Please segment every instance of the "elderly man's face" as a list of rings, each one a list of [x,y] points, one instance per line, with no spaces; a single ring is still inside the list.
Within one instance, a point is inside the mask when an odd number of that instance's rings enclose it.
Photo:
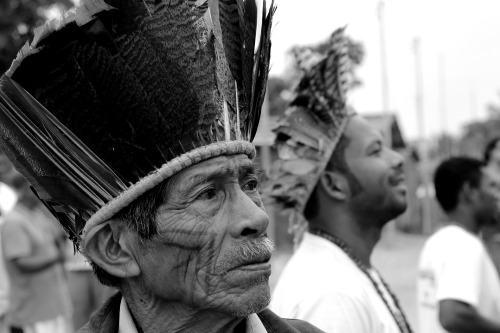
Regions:
[[[217,311],[231,315],[244,316],[261,310],[268,305],[270,298],[268,281],[271,271],[269,260],[274,247],[267,237],[266,231],[269,221],[262,204],[257,188],[258,183],[253,162],[245,155],[235,155],[218,157],[195,165],[180,172],[173,177],[167,191],[166,202],[158,209],[157,220],[159,235],[151,243],[138,245],[139,251],[137,258],[141,267],[144,288],[159,301],[178,302],[197,309]]]

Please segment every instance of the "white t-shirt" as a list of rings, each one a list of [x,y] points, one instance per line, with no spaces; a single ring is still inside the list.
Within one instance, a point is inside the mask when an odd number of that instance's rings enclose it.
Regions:
[[[370,280],[344,252],[338,246],[327,240],[318,236],[306,233],[302,242],[284,269],[273,292],[270,309],[282,317],[301,319],[309,322],[326,332],[359,333],[399,333],[400,331],[392,315]],[[379,277],[374,270],[371,274]]]
[[[446,332],[440,325],[438,317],[438,304],[440,300],[451,299],[461,301],[475,307],[480,314],[489,319],[499,322],[500,314],[500,285],[499,278],[493,263],[480,239],[460,226],[450,225],[440,229],[429,238],[424,246],[420,258],[417,282],[417,304],[420,332],[433,333],[442,333]]]

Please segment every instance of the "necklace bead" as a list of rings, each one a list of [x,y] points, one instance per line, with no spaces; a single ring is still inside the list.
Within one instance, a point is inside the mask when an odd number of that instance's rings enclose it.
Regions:
[[[366,265],[355,255],[350,247],[342,240],[336,236],[319,229],[311,228],[308,232],[323,238],[337,245],[356,265],[368,278],[370,280],[378,294],[381,298],[394,319],[401,333],[412,333],[412,330],[400,306],[397,298],[378,272],[372,267]]]

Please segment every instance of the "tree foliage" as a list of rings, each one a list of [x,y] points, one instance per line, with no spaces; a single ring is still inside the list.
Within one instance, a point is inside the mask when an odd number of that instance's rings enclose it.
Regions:
[[[12,61],[15,57],[17,52],[28,39],[32,38],[34,28],[44,23],[48,9],[57,6],[62,10],[70,9],[74,3],[70,0],[2,0],[0,3],[0,74],[5,72],[9,68]]]
[[[488,142],[492,139],[500,136],[500,105],[498,103],[490,103],[487,107],[488,116],[486,120],[471,122],[464,127],[464,133],[461,137],[460,142],[460,153],[475,157],[482,158],[484,149]],[[497,96],[500,97],[500,92]]]

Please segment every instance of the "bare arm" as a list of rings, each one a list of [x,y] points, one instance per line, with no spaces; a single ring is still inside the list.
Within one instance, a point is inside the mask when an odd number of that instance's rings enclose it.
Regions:
[[[459,301],[450,299],[446,299],[439,302],[439,320],[442,327],[451,333],[500,333],[500,324],[492,321],[480,315],[474,307],[466,303]]]
[[[22,257],[11,259],[11,261],[21,272],[26,273],[34,273],[42,271],[56,264],[64,262],[64,254],[60,251],[43,251],[32,256]]]

